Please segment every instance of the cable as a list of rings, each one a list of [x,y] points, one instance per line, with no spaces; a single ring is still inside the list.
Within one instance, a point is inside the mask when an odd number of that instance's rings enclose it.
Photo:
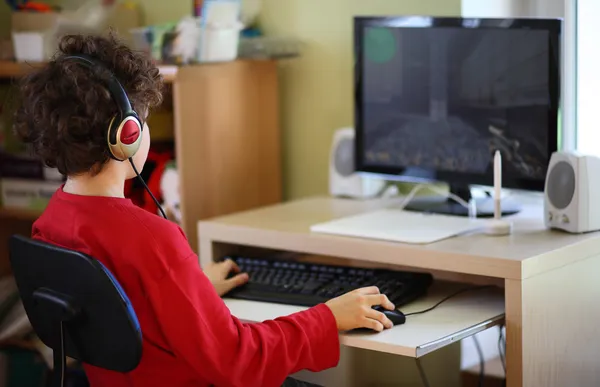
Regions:
[[[434,185],[426,184],[416,184],[411,190],[404,198],[400,206],[401,210],[405,208],[412,200],[417,193],[422,189],[426,188],[442,196],[446,196],[466,208],[467,208],[469,217],[472,218],[477,218],[477,208],[476,204],[475,199],[471,199],[471,201],[467,202],[455,194],[441,189]],[[489,190],[485,189],[483,191],[488,199],[493,197],[492,193]],[[512,195],[510,192],[502,195],[502,200]]]
[[[469,217],[473,218],[477,218],[477,212],[476,207],[474,201],[470,203],[467,202],[463,199],[456,195],[451,192],[447,192],[433,185],[418,184],[412,188],[408,195],[406,195],[400,206],[400,210],[404,209],[421,189],[426,188],[442,196],[446,196],[455,201],[467,209],[469,213]]]
[[[505,351],[505,343],[503,339],[503,328],[502,324],[499,328],[499,330],[498,349],[502,365],[505,375],[506,377],[506,372]],[[503,345],[504,343],[504,347],[503,349]]]
[[[500,324],[499,331],[498,349],[501,361],[505,376],[503,382],[503,386],[506,386],[506,363],[505,359],[506,347],[506,343],[504,339],[503,332],[503,325],[501,325]]]
[[[479,379],[478,383],[479,387],[483,387],[485,375],[485,361],[482,349],[476,335],[473,335],[472,338],[479,356],[480,364],[480,368]]]
[[[406,313],[405,317],[413,315],[423,314],[434,309],[446,301],[458,295],[468,291],[480,290],[488,288],[495,288],[495,285],[483,285],[479,286],[472,286],[461,289],[447,296],[429,308],[416,312]],[[483,387],[485,372],[485,364],[483,353],[480,344],[475,335],[472,335],[479,356],[480,364],[479,387]],[[427,378],[419,358],[415,358],[422,382],[425,387],[429,387],[430,385]],[[502,330],[501,333],[502,338]]]
[[[434,305],[426,309],[420,311],[408,313],[405,314],[405,317],[421,314],[428,312],[434,309],[446,301],[462,293],[469,291],[479,290],[489,288],[496,288],[492,285],[484,285],[482,286],[475,286],[464,288],[453,293],[447,296],[438,302]]]
[[[430,386],[429,382],[425,373],[422,365],[420,361],[420,358],[416,357],[415,356],[415,360],[418,368],[422,383],[424,387],[430,387]]]
[[[375,196],[377,197],[386,198],[393,197],[397,196],[397,193],[398,189],[396,185],[390,183],[386,183],[383,187]]]
[[[168,219],[162,207],[151,191],[142,177],[135,166],[132,158],[129,158],[129,161],[137,177],[151,197],[158,208],[162,216],[166,219]]]
[[[496,288],[492,285],[482,285],[480,286],[472,286],[461,289],[447,296],[432,306],[421,311],[406,313],[405,317],[413,315],[423,314],[436,308],[446,301],[456,296],[465,292],[490,288]],[[485,361],[482,349],[478,340],[475,335],[472,336],[480,361],[480,371],[478,385],[479,387],[483,387],[485,375]],[[429,387],[429,383],[419,358],[415,358],[424,387]],[[502,340],[502,329],[500,332],[501,338],[499,344]]]

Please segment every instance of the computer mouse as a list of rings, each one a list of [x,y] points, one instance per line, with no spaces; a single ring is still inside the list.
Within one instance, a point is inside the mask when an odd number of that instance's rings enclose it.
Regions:
[[[379,305],[378,306],[374,306],[373,309],[383,313],[394,325],[400,325],[405,323],[406,322],[406,318],[404,314],[400,311],[396,310],[390,310],[386,309]]]

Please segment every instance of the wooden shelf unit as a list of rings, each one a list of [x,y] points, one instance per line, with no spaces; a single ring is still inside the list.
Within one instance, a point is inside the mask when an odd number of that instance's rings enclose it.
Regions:
[[[188,237],[192,248],[197,251],[197,222],[203,219],[276,203],[282,201],[282,195],[277,62],[272,60],[238,60],[230,62],[184,66],[159,66],[165,81],[172,87],[175,147],[175,155],[180,175],[181,206],[183,219],[182,228]],[[17,232],[7,224],[13,222],[33,221],[38,215],[26,212],[3,209],[0,214],[2,224],[0,238],[6,239],[6,233]],[[0,80],[19,77],[39,64],[19,63],[0,61]],[[7,252],[3,248],[0,252],[0,261]]]
[[[38,218],[42,211],[28,210],[17,209],[7,208],[0,208],[0,220],[4,221],[5,220],[10,220],[33,221]]]
[[[0,60],[0,78],[4,79],[11,78],[15,78],[26,74],[30,69],[42,66],[44,64],[42,63],[16,62],[12,61]],[[170,83],[175,81],[177,74],[178,66],[170,65],[162,65],[164,66],[159,66],[159,68],[163,77],[164,81]]]

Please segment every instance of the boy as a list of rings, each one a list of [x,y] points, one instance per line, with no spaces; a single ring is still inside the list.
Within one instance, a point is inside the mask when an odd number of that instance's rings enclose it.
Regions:
[[[122,374],[84,365],[92,387],[167,386],[280,386],[290,374],[303,369],[318,371],[337,365],[339,353],[338,331],[364,327],[380,331],[393,325],[383,314],[372,309],[373,304],[390,309],[394,307],[376,288],[360,289],[299,313],[258,324],[244,324],[231,315],[220,296],[248,280],[247,274],[239,273],[231,279],[226,279],[229,273],[240,271],[231,261],[210,265],[203,271],[180,228],[173,223],[137,207],[124,197],[125,181],[136,176],[134,168],[141,172],[151,143],[149,129],[145,122],[150,109],[160,104],[162,80],[157,69],[148,59],[119,43],[113,36],[103,37],[67,36],[60,41],[58,57],[23,79],[21,88],[23,101],[16,115],[15,128],[22,140],[29,143],[43,161],[67,176],[67,182],[54,195],[44,213],[34,224],[33,237],[57,245],[83,252],[101,261],[116,277],[132,302],[142,328],[143,338],[143,356],[140,364],[133,372]],[[113,75],[121,85],[132,108],[139,116],[142,126],[118,125],[126,114],[109,81]],[[88,67],[73,58],[74,54],[92,58],[97,64]],[[118,130],[122,147],[114,146],[113,130]],[[135,144],[135,151],[130,155],[130,144]]]

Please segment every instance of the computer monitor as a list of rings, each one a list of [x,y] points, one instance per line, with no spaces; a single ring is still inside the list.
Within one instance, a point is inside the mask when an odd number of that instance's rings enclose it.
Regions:
[[[471,199],[470,185],[489,186],[493,185],[493,154],[499,149],[503,160],[502,177],[503,188],[543,191],[549,157],[558,147],[558,122],[560,91],[560,38],[562,21],[558,19],[506,19],[411,17],[355,17],[355,163],[357,172],[382,174],[391,179],[409,182],[447,182],[452,192],[467,201]],[[468,210],[450,199],[443,198],[438,200],[412,200],[405,209],[467,216]],[[490,199],[477,201],[477,216],[492,216],[493,204]],[[503,213],[508,214],[519,211],[518,202],[503,202]]]

